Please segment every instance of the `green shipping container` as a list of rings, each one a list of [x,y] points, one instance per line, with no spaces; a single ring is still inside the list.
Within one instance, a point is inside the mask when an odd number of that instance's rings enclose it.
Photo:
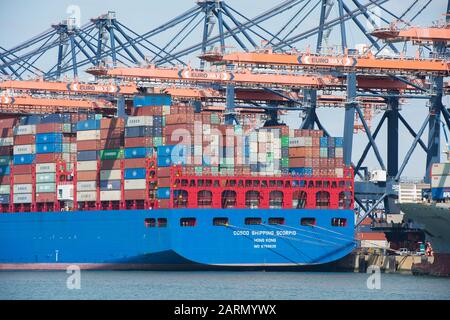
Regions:
[[[38,173],[40,174],[36,174],[36,182],[39,183],[46,183],[55,182],[56,180],[56,174],[54,173]]]
[[[153,137],[153,144],[155,147],[162,146],[163,144],[163,138],[161,137]]]
[[[36,184],[36,192],[39,193],[51,193],[56,191],[56,184],[54,183],[40,183]]]
[[[2,195],[6,195],[10,194],[10,185],[0,185],[0,194]]]
[[[64,123],[62,129],[63,133],[71,133],[72,131],[72,124],[70,123]]]
[[[289,158],[282,158],[281,161],[281,166],[284,167],[289,167]]]
[[[123,157],[124,152],[123,149],[112,149],[108,150],[101,150],[100,153],[100,159],[103,160],[113,160],[122,159]]]
[[[0,156],[0,163],[1,167],[3,165],[9,165],[11,160],[11,157],[9,156]]]
[[[282,136],[281,139],[281,147],[289,147],[289,137],[287,136]]]
[[[203,168],[201,167],[195,167],[195,175],[198,176],[202,176],[203,170]]]

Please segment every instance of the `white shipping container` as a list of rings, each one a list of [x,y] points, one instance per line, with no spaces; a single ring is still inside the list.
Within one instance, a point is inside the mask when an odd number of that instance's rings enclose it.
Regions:
[[[26,203],[31,203],[32,201],[32,194],[14,194],[13,198],[13,202],[17,204]]]
[[[153,126],[153,117],[151,116],[135,116],[133,117],[128,117],[126,122],[126,126],[129,127],[149,126]]]
[[[343,178],[344,176],[344,172],[343,168],[336,168],[335,171],[336,177],[339,178]]]
[[[14,143],[13,137],[7,137],[3,138],[0,138],[0,146],[12,146]]]
[[[34,143],[33,145],[29,144],[31,145],[17,145],[13,147],[13,151],[14,155],[35,154],[35,147]]]
[[[120,180],[122,176],[121,175],[121,170],[101,170],[100,173],[100,179],[103,180]]]
[[[77,144],[75,143],[71,143],[70,146],[70,153],[76,153],[77,151]]]
[[[124,189],[127,190],[145,190],[146,188],[146,180],[144,179],[131,179],[129,180],[125,180],[124,183]]]
[[[97,193],[95,192],[77,192],[77,200],[78,202],[89,201],[96,201],[97,199]]]
[[[449,188],[450,186],[450,176],[432,176],[431,179],[431,187],[434,188]]]
[[[56,171],[56,164],[54,163],[39,163],[41,164],[36,164],[36,173],[55,173]]]
[[[77,141],[99,140],[100,140],[100,130],[87,130],[85,131],[78,131],[77,134]]]
[[[304,141],[305,145],[304,146],[308,147],[312,147],[313,145],[312,141],[313,141],[312,137],[304,137]]]
[[[36,134],[36,126],[34,125],[20,125],[22,126],[17,126],[14,130],[14,134],[17,135],[27,135]]]
[[[110,191],[101,191],[100,194],[100,201],[120,201],[121,199],[121,191],[119,190],[114,190]]]
[[[450,175],[450,163],[437,163],[432,165],[431,174],[432,176],[449,175]]]
[[[338,158],[343,158],[343,149],[342,147],[338,147],[336,148],[335,149],[335,157]]]
[[[10,185],[0,185],[0,194],[4,195],[5,194],[10,194]]]
[[[293,137],[289,139],[289,147],[304,147],[305,145],[305,141],[304,137]]]
[[[23,194],[32,193],[32,184],[15,184],[13,188],[14,194]]]
[[[77,192],[90,191],[95,191],[97,186],[97,185],[96,181],[79,181],[81,182],[77,182]]]
[[[97,161],[81,161],[77,162],[77,171],[96,171],[97,169]]]
[[[67,185],[59,185],[58,188],[57,196],[58,200],[73,200],[74,186],[71,184]]]

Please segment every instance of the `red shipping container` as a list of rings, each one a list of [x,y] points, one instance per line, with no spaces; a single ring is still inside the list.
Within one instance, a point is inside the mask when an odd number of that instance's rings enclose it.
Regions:
[[[124,162],[124,167],[127,168],[145,168],[146,166],[146,159],[142,158],[138,158],[140,159],[125,159]]]
[[[98,150],[99,148],[99,144],[100,144],[99,140],[87,140],[85,141],[77,141],[77,151],[81,151]]]
[[[36,132],[39,133],[45,133],[58,132],[62,132],[63,126],[63,124],[59,123],[50,123],[48,124],[40,124],[36,125]]]
[[[320,167],[323,168],[327,168],[328,166],[328,159],[326,158],[320,158]]]
[[[171,181],[170,177],[162,177],[158,176],[158,187],[171,187]]]
[[[312,157],[315,158],[320,158],[320,147],[313,147],[312,150]]]
[[[145,200],[146,198],[146,190],[125,190],[124,193],[124,200]]]
[[[36,154],[36,163],[46,163],[55,162],[62,159],[62,154],[58,153],[50,153],[46,154]]]
[[[123,144],[122,141],[124,140],[120,139],[109,139],[105,140],[100,140],[99,144],[98,145],[99,150],[112,149],[117,149],[121,148]]]
[[[0,128],[0,137],[3,138],[9,137],[13,137],[13,129],[11,128]]]
[[[36,196],[36,202],[41,203],[53,203],[57,200],[56,198],[56,194],[54,193],[37,193]]]
[[[35,144],[35,135],[19,135],[14,137],[14,145],[24,145]]]
[[[32,172],[32,165],[15,165],[13,168],[13,173],[14,175],[19,174],[31,174]]]
[[[124,132],[122,128],[118,128],[111,130],[105,129],[101,129],[100,132],[100,137],[102,140],[109,139],[122,139],[124,135]]]
[[[157,176],[160,177],[170,177],[170,167],[158,167],[157,170]]]
[[[11,155],[12,155],[12,146],[1,146],[0,149],[0,156]]]
[[[121,161],[119,160],[103,160],[100,164],[100,169],[103,170],[117,170],[121,169]]]
[[[14,184],[31,184],[32,182],[32,176],[30,174],[18,175],[14,174]]]
[[[3,118],[5,119],[0,119],[0,128],[12,128],[20,123],[18,118]]]
[[[289,161],[289,167],[294,168],[300,168],[305,167],[305,159],[303,158],[290,158]]]
[[[147,147],[149,147],[153,145],[153,139],[150,137],[137,137],[133,138],[126,138],[124,142],[125,149],[126,148]]]
[[[119,127],[117,128],[123,128],[124,126],[124,120],[121,118],[110,118],[108,119],[101,119],[100,122],[100,128],[103,129],[107,129]]]
[[[10,184],[10,175],[6,175],[4,176],[0,176],[0,184],[4,185],[5,184]]]
[[[93,181],[97,180],[97,171],[80,171],[78,172],[77,173],[77,180],[80,181]]]
[[[171,202],[170,204],[170,199],[159,199],[158,202],[158,207],[161,208],[168,208],[172,207],[170,206]]]
[[[152,106],[150,107],[145,107],[133,108],[132,111],[132,115],[135,116],[162,116],[162,107],[160,106]]]

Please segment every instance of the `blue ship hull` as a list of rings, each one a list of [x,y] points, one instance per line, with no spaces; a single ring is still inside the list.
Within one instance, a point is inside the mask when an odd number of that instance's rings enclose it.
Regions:
[[[349,254],[355,246],[354,235],[354,214],[352,210],[300,210],[272,209],[266,210],[232,209],[159,209],[158,210],[92,211],[0,214],[0,269],[61,269],[73,264],[92,269],[139,269],[242,268],[297,267],[323,264],[335,261]],[[167,218],[167,227],[149,226],[143,222],[148,218]],[[192,227],[180,226],[180,218],[196,218],[196,225]],[[345,218],[348,222],[345,227],[333,227],[330,221],[334,218]],[[316,226],[300,226],[300,218],[316,218]],[[243,222],[249,217],[262,218],[262,225],[247,225]],[[213,226],[213,218],[229,218],[228,226]],[[267,221],[273,217],[284,218],[284,225],[269,225]]]

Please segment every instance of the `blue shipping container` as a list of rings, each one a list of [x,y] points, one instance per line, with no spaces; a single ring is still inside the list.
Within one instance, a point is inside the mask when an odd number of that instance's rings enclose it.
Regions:
[[[160,167],[168,167],[172,165],[172,162],[171,157],[158,157],[157,160],[157,165]]]
[[[133,101],[134,105],[134,107],[143,107],[156,106],[171,105],[172,103],[171,96],[169,95],[146,95],[144,96],[135,96]]]
[[[124,155],[125,159],[144,158],[151,156],[153,153],[153,148],[137,147],[135,148],[125,148],[124,153]]]
[[[144,168],[129,168],[124,170],[124,178],[127,179],[145,179],[146,177],[146,169]]]
[[[160,199],[170,199],[170,188],[159,188],[157,191],[157,198]]]
[[[328,145],[328,138],[326,137],[321,137],[320,140],[320,147],[327,147]]]
[[[10,166],[8,165],[4,166],[0,166],[0,176],[9,175],[10,173]]]
[[[289,168],[289,173],[295,176],[304,176],[305,174],[305,168]]]
[[[116,190],[120,190],[121,188],[121,181],[119,180],[101,180],[100,183],[100,189],[101,191]]]
[[[142,126],[140,127],[131,127],[125,128],[125,137],[130,137],[128,138],[137,137],[149,137],[153,136],[153,127],[147,126]]]
[[[158,146],[157,149],[157,153],[158,157],[162,156],[165,157],[169,156],[180,157],[185,157],[187,152],[186,151],[187,149],[185,145],[179,145],[172,145]]]
[[[0,204],[9,204],[10,200],[10,195],[0,195]]]
[[[94,130],[100,129],[100,121],[98,120],[85,120],[87,121],[82,121],[78,122],[76,127],[77,131],[81,131]]]
[[[62,151],[62,144],[59,144],[49,143],[47,144],[36,144],[36,153],[38,154],[57,153],[61,153]]]
[[[313,169],[309,167],[305,168],[304,169],[304,175],[309,177],[313,176]]]
[[[27,154],[23,155],[14,155],[13,158],[13,163],[14,165],[31,164],[33,163],[35,159],[35,155],[33,154]]]
[[[53,143],[62,143],[62,133],[38,133],[40,134],[36,134],[36,144]]]
[[[343,138],[341,137],[336,137],[335,140],[335,147],[343,147]]]
[[[431,189],[432,195],[432,199],[436,200],[440,200],[449,199],[450,197],[450,188],[433,188]]]
[[[77,160],[80,161],[92,161],[97,160],[97,151],[93,150],[94,151],[81,151],[77,152]]]

